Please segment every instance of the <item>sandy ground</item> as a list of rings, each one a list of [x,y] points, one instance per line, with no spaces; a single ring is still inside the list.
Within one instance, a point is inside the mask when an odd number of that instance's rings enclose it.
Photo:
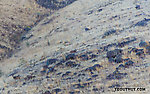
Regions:
[[[52,15],[46,18],[39,22],[36,26],[32,28],[30,32],[24,36],[25,40],[21,43],[20,47],[20,51],[16,53],[10,58],[0,63],[0,69],[2,70],[3,74],[0,79],[0,92],[3,94],[49,94],[53,93],[68,94],[74,94],[78,93],[85,94],[98,94],[102,93],[109,94],[124,94],[128,93],[135,94],[133,93],[142,94],[148,94],[150,87],[150,68],[149,64],[150,58],[150,40],[149,33],[150,21],[149,8],[150,0],[145,1],[133,0],[78,0],[74,2],[74,3],[59,10]],[[124,87],[122,88],[131,87],[137,88],[142,87],[147,89],[144,91],[121,91],[115,92],[113,91],[115,87]]]

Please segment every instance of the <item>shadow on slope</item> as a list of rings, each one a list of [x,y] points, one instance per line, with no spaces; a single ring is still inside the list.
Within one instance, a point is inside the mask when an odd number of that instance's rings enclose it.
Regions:
[[[77,0],[36,0],[36,1],[40,6],[51,9],[56,10],[57,10],[66,6],[74,2],[75,1]]]

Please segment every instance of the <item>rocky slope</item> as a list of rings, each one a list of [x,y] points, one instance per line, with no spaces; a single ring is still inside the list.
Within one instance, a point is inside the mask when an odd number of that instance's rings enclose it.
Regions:
[[[30,30],[30,32],[23,36],[24,40],[22,42],[20,46],[20,50],[16,53],[10,58],[0,63],[0,68],[3,74],[0,79],[0,92],[3,94],[17,94],[15,93],[24,94],[59,94],[76,94],[80,93],[87,94],[98,94],[102,93],[109,94],[113,93],[126,94],[127,92],[119,91],[121,92],[114,92],[114,87],[133,87],[137,88],[142,87],[147,89],[144,91],[128,91],[128,93],[147,94],[150,92],[150,63],[149,65],[150,57],[150,36],[149,38],[150,18],[149,12],[150,4],[150,0],[141,1],[137,0],[78,0],[71,4],[53,13],[53,15],[46,17]]]

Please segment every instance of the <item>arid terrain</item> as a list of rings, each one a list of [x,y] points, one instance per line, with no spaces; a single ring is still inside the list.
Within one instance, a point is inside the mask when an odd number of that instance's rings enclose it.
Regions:
[[[150,90],[150,17],[150,0],[50,0],[0,0],[0,94],[104,94],[124,94],[128,93],[135,94],[149,94]],[[114,91],[115,88],[122,88],[145,88],[145,90],[125,91]]]

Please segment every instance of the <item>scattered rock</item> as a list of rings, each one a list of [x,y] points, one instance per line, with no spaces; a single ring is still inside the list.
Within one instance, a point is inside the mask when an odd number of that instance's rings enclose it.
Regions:
[[[117,68],[116,66],[116,70],[118,71],[126,66],[122,65],[124,64],[120,64]]]
[[[73,78],[69,77],[63,80],[69,80]]]
[[[132,50],[129,51],[129,53],[133,52],[137,52],[138,49],[136,48],[128,48]]]
[[[125,68],[129,68],[128,67],[133,65],[134,63],[134,62],[130,60],[131,61],[126,62],[124,66]]]
[[[73,75],[77,75],[76,71]]]
[[[121,63],[123,60],[121,55],[119,56],[117,56],[115,60],[116,63]]]
[[[111,20],[118,17],[119,16],[116,15],[112,16],[113,17],[109,19]]]
[[[55,66],[47,68],[49,69],[47,73],[47,74],[53,72],[57,71],[55,70]]]
[[[131,40],[129,39],[128,39],[122,42],[118,43],[118,45],[116,46],[121,47],[125,47],[123,46],[127,45],[132,42],[136,41],[136,38],[132,39]]]
[[[143,55],[144,55],[144,49],[142,49],[138,51],[137,50],[136,55],[140,56]]]
[[[98,55],[93,54],[89,56],[91,60],[92,59],[98,57]]]
[[[104,50],[102,51],[108,51],[108,48],[113,47],[117,45],[116,43],[113,43],[109,44],[103,47],[101,47],[99,48]]]
[[[43,67],[42,67],[40,72],[42,73],[40,74],[45,74],[48,67],[47,68]]]
[[[100,12],[103,10],[101,9],[96,10],[99,12]]]
[[[103,67],[99,64],[96,64],[93,66],[96,70],[96,68],[100,68]]]
[[[59,75],[63,73],[61,72],[60,72],[55,75]]]
[[[92,78],[95,78],[99,75],[92,75]]]
[[[139,43],[139,47],[147,47],[148,45],[148,43],[144,41],[142,41]]]
[[[123,78],[128,74],[126,73],[121,73],[118,71],[114,71],[114,72],[106,77],[107,80],[113,80],[118,79],[118,80]]]
[[[84,73],[80,73],[79,75],[78,73],[78,77],[82,76],[86,76],[85,75]]]
[[[89,60],[89,56],[85,54],[81,55],[78,57],[78,58],[83,61]]]
[[[86,26],[85,31],[89,31],[91,29],[87,27]]]
[[[146,48],[147,52],[146,53],[150,54],[150,46],[147,46]]]
[[[32,75],[28,75],[23,79],[28,80],[35,78],[35,77],[37,77]]]
[[[136,5],[136,7],[135,7],[138,11],[140,9],[140,5]]]
[[[75,94],[75,92],[71,91],[70,90],[69,94]]]
[[[70,51],[70,53],[76,53],[77,51],[78,50],[74,50]]]
[[[55,67],[63,66],[63,62],[60,62],[56,64]]]
[[[93,12],[93,10],[89,11],[88,15],[92,14]]]
[[[13,79],[17,80],[21,78],[21,76],[19,75],[15,76],[13,76]]]
[[[149,23],[150,19],[143,18],[145,19],[141,21],[140,21],[135,24],[135,26],[146,26],[147,24],[148,21]]]
[[[115,31],[117,30],[112,30],[105,32],[102,37],[102,38],[106,38],[106,37],[111,35],[117,32]]]
[[[81,82],[81,79],[78,79],[78,82]]]
[[[68,54],[66,57],[66,60],[73,60],[77,57],[76,56],[73,52],[72,54]]]
[[[21,37],[21,40],[27,40],[31,38],[32,36],[33,38],[33,34],[28,34],[26,35]]]
[[[95,59],[93,60],[92,61],[92,62],[96,62],[99,61]]]
[[[125,62],[130,60],[130,58],[126,58],[122,60],[125,61]]]
[[[31,28],[32,27],[28,26],[24,28],[24,31],[28,32],[29,30],[30,32]]]
[[[133,52],[138,56],[141,58],[144,58],[146,53],[145,54],[144,49],[140,48],[131,48],[131,51],[130,49],[129,53]]]
[[[85,81],[89,81],[93,79],[92,78],[89,78]]]
[[[89,83],[81,83],[83,84],[80,83],[78,84],[74,84],[73,87],[78,88],[84,88],[89,85],[91,84]]]
[[[46,62],[47,65],[52,65],[50,64],[57,63],[55,62],[59,60],[56,59],[48,59]]]
[[[94,88],[91,90],[95,91],[98,91],[98,88]]]
[[[57,93],[63,91],[59,88],[57,88],[51,91],[54,92],[57,94],[59,94]]]
[[[121,86],[118,84],[114,84],[108,87],[109,88],[117,88]]]
[[[73,61],[68,61],[67,63],[66,61],[66,66],[69,67],[73,68],[71,67],[75,67],[79,64],[75,64],[77,63]]]
[[[120,49],[114,49],[116,50],[108,51],[107,53],[107,57],[110,62],[114,62],[119,63],[123,61],[122,56],[122,50]]]
[[[68,76],[71,72],[72,71],[67,71],[66,73],[61,76],[63,77]]]
[[[49,92],[48,90],[43,93],[44,94],[51,94],[50,91]]]
[[[85,71],[96,71],[97,68],[101,68],[102,66],[98,64],[95,64],[94,66],[86,68]]]

